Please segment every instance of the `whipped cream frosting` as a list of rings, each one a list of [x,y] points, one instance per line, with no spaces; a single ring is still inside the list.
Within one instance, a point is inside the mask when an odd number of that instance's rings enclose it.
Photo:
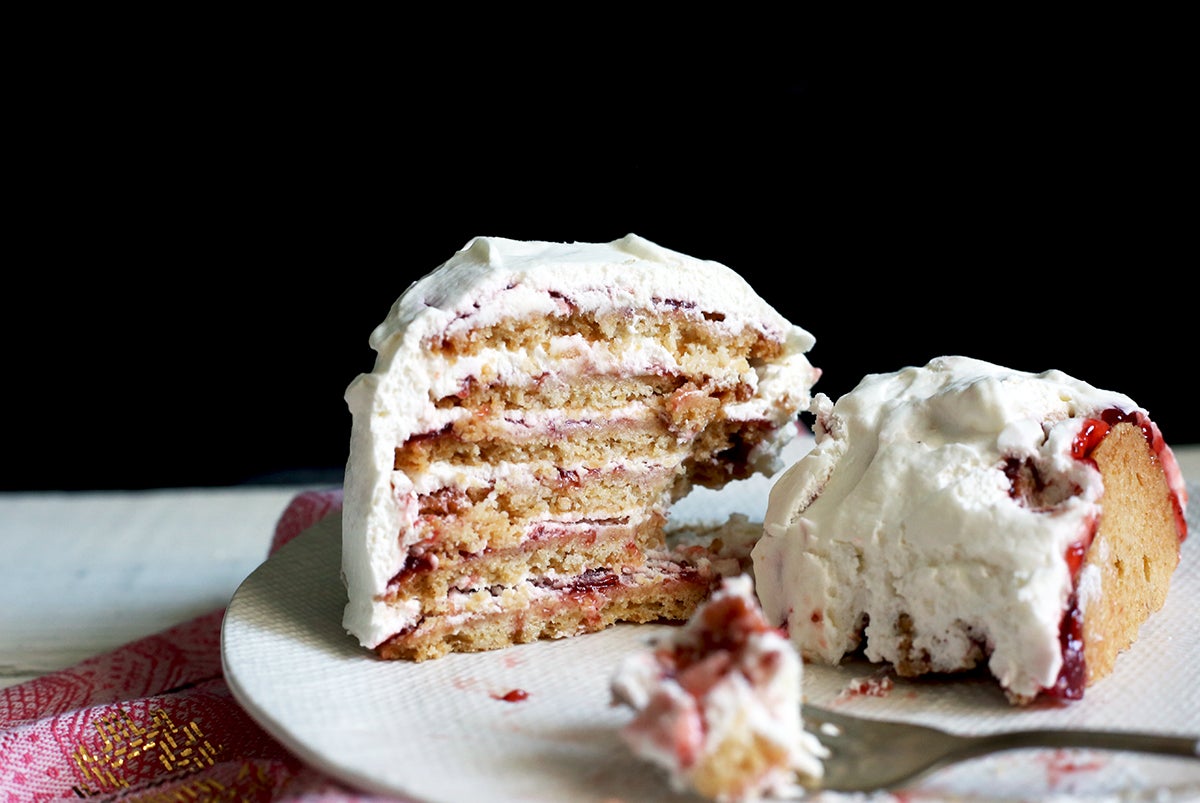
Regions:
[[[763,536],[751,553],[758,594],[768,620],[784,626],[806,659],[835,664],[856,647],[864,620],[867,659],[899,663],[911,655],[927,654],[930,672],[950,671],[971,665],[982,643],[991,647],[987,666],[1011,698],[1028,699],[1054,684],[1063,662],[1059,625],[1073,584],[1066,550],[1090,534],[1103,492],[1101,475],[1092,462],[1072,457],[1072,445],[1088,418],[1114,408],[1126,413],[1141,409],[1128,396],[1096,388],[1056,370],[1032,374],[961,356],[948,356],[892,373],[869,375],[834,404],[824,393],[813,397],[815,447],[780,475],[770,491]],[[1004,466],[1012,460],[1033,465],[1049,483],[1034,507],[1014,494]],[[1186,504],[1182,474],[1166,446],[1160,455],[1171,490]],[[912,627],[896,626],[902,614]]]
[[[698,609],[685,625],[656,644],[625,657],[610,680],[614,700],[634,710],[636,716],[621,729],[621,736],[635,755],[664,769],[676,791],[695,790],[719,800],[755,800],[765,797],[802,797],[805,791],[801,783],[821,777],[827,749],[804,727],[801,713],[803,665],[798,653],[779,630],[770,626],[763,617],[749,574],[727,577],[711,598]],[[754,768],[748,761],[738,767],[740,754],[729,746],[734,742],[777,757]],[[721,789],[704,788],[716,774],[707,764],[728,762],[726,786]]]
[[[594,312],[667,305],[719,313],[731,329],[748,325],[786,343],[783,357],[755,371],[758,394],[726,411],[730,418],[763,418],[779,424],[794,416],[769,400],[788,396],[803,409],[819,373],[805,357],[815,338],[770,307],[737,272],[719,263],[690,257],[632,234],[610,243],[530,242],[491,237],[475,237],[445,263],[407,288],[369,338],[377,354],[373,371],[356,376],[345,393],[353,424],[345,480],[342,571],[349,598],[343,625],[369,648],[416,621],[418,606],[387,605],[377,599],[402,566],[410,545],[408,525],[418,517],[413,479],[393,469],[395,448],[415,434],[440,430],[464,411],[437,407],[436,400],[457,392],[473,377],[486,376],[500,381],[554,372],[671,371],[675,357],[650,343],[615,356],[606,350],[589,349],[580,337],[562,337],[545,350],[511,351],[492,346],[469,355],[447,357],[432,352],[427,344],[513,317],[549,316],[569,310]],[[765,470],[775,470],[769,448],[759,458]],[[791,437],[794,428],[780,426],[779,438]]]

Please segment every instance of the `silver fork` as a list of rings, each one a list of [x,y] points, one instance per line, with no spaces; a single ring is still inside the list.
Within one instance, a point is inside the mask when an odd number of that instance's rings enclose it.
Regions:
[[[802,711],[806,728],[827,747],[831,754],[824,760],[824,777],[814,783],[821,788],[834,791],[872,791],[892,788],[949,764],[1004,750],[1041,747],[1060,748],[1083,748],[1150,753],[1200,760],[1200,736],[1172,736],[1133,732],[1056,729],[1022,730],[970,736],[954,734],[929,726],[848,715],[804,704]]]

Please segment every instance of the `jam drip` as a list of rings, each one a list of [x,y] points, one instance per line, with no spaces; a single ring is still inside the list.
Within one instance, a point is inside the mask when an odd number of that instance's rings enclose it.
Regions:
[[[1062,668],[1053,686],[1045,690],[1049,697],[1071,700],[1077,700],[1083,697],[1086,684],[1086,662],[1084,653],[1083,630],[1083,616],[1079,606],[1077,592],[1072,591],[1068,601],[1067,608],[1060,626],[1060,641],[1063,658]]]
[[[1077,589],[1078,579],[1088,549],[1095,536],[1098,523],[1094,518],[1087,527],[1087,535],[1067,548],[1065,557],[1070,572],[1072,590],[1068,598],[1060,628],[1059,636],[1063,661],[1059,674],[1054,684],[1044,691],[1048,696],[1068,700],[1075,700],[1083,698],[1087,675],[1083,633],[1083,614],[1079,604]]]
[[[540,578],[533,583],[539,587],[572,593],[586,593],[593,590],[612,587],[620,584],[620,577],[609,568],[595,568],[586,570],[573,578]]]

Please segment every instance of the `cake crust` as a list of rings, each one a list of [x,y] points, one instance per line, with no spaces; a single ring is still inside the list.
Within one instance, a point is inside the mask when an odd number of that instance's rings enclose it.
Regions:
[[[1112,673],[1119,654],[1132,647],[1142,623],[1165,604],[1172,576],[1180,560],[1180,541],[1187,533],[1180,528],[1178,509],[1160,459],[1141,428],[1131,423],[1121,423],[1112,428],[1092,453],[1104,483],[1103,511],[1094,539],[1087,551],[1079,582],[1087,686]]]

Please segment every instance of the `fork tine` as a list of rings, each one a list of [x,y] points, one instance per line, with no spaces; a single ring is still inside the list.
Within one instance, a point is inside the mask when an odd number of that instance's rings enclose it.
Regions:
[[[1126,732],[1052,730],[1021,730],[971,736],[958,734],[925,725],[855,716],[805,704],[800,708],[805,726],[830,753],[823,761],[824,776],[820,781],[821,788],[838,791],[867,791],[888,788],[917,779],[930,771],[946,765],[995,752],[1023,747],[1085,747],[1110,750],[1132,750],[1200,759],[1200,742],[1197,738]]]
[[[897,784],[914,779],[941,764],[958,749],[962,747],[963,738],[924,725],[867,718],[845,714],[809,705],[802,705],[802,715],[806,726],[830,753],[823,761],[824,775],[820,782],[821,788],[838,791],[866,791],[892,787]]]

